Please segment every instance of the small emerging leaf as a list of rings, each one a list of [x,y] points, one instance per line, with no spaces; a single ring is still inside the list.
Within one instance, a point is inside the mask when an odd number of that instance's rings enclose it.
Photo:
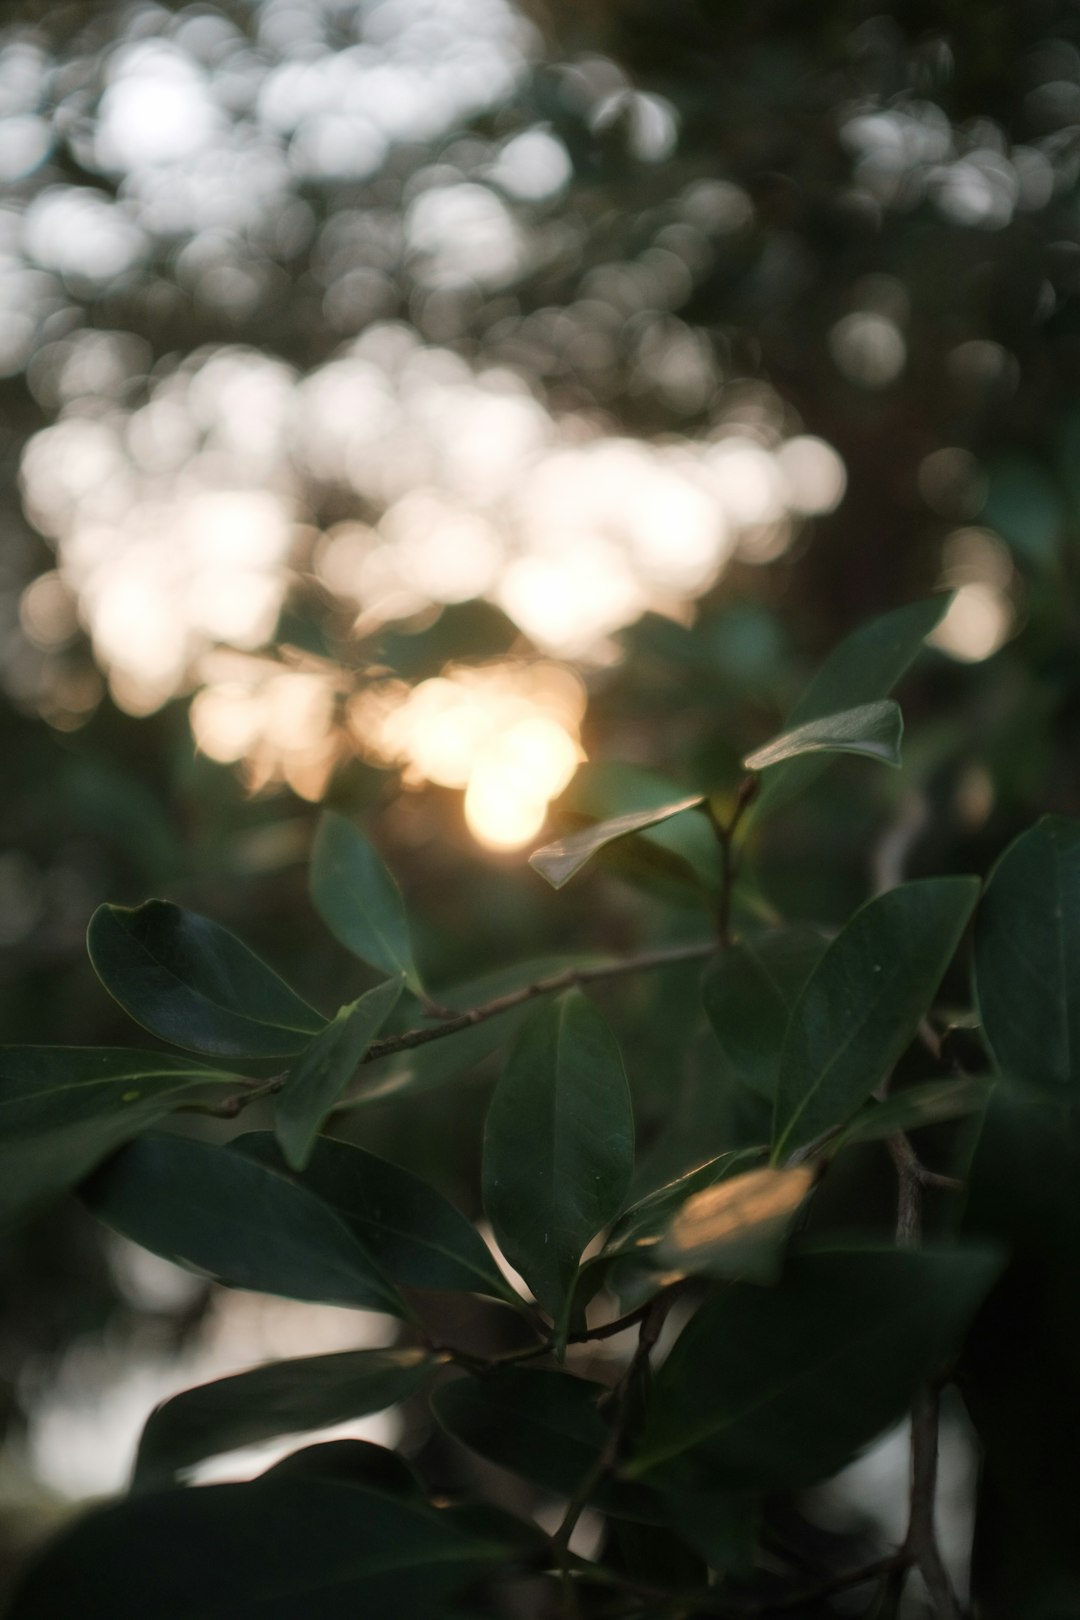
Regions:
[[[134,909],[102,904],[95,912],[88,927],[87,944],[91,962],[105,988],[134,1020],[164,1040],[190,1051],[229,1057],[249,1058],[286,1056],[301,1051],[327,1022],[240,940],[211,920],[167,902],[152,900]]]
[[[619,1049],[604,1019],[580,992],[573,991],[538,1009],[521,1030],[492,1099],[485,1127],[483,1162],[484,1205],[501,1248],[563,1332],[581,1254],[591,1238],[617,1214],[629,1185],[634,1163],[634,1136],[630,1095]]]
[[[585,865],[597,851],[614,841],[642,831],[666,821],[672,817],[699,806],[704,802],[704,795],[693,795],[656,808],[632,812],[599,822],[558,839],[534,852],[529,859],[531,864],[554,888],[559,889]]]
[[[895,767],[900,765],[900,745],[903,729],[902,715],[898,705],[890,699],[858,706],[806,722],[784,732],[745,758],[743,764],[748,770],[762,771],[788,760],[807,754],[844,752],[874,758]]]
[[[341,944],[360,960],[391,975],[404,974],[409,988],[418,995],[423,994],[412,952],[405,909],[400,889],[372,846],[348,817],[329,810],[322,814],[311,853],[310,890],[314,909]]]
[[[156,1408],[144,1427],[135,1464],[134,1488],[145,1489],[171,1484],[178,1475],[206,1459],[282,1435],[332,1426],[396,1405],[420,1389],[436,1367],[436,1359],[423,1350],[403,1348],[352,1351],[276,1362],[186,1390]]]
[[[675,1215],[649,1255],[652,1264],[682,1274],[703,1274],[728,1279],[773,1280],[777,1273],[783,1240],[814,1184],[817,1173],[805,1166],[784,1169],[764,1168],[748,1172],[693,1194]]]
[[[398,1000],[404,981],[403,976],[384,982],[339,1011],[334,1020],[317,1036],[293,1067],[278,1098],[275,1114],[275,1130],[291,1169],[303,1169],[320,1128]]]

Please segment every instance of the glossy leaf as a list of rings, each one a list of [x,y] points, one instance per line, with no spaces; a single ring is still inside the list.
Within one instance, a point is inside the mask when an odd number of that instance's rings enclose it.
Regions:
[[[900,765],[900,746],[903,730],[903,719],[898,705],[891,700],[880,700],[807,721],[785,731],[746,757],[743,762],[746,769],[759,772],[804,755],[823,753],[847,753],[865,756],[896,767]]]
[[[336,938],[360,960],[391,975],[404,974],[409,988],[422,995],[419,976],[414,962],[404,903],[398,885],[370,843],[348,817],[326,810],[320,819],[311,855],[310,890],[315,910]]]
[[[739,940],[711,959],[701,980],[704,1004],[717,1039],[736,1078],[770,1103],[774,1102],[781,1052],[790,1013],[810,973],[823,956],[827,942],[812,929],[799,927],[776,931],[753,943]]]
[[[35,1560],[17,1589],[7,1620],[71,1620],[74,1593],[79,1620],[202,1620],[242,1616],[247,1620],[336,1620],[355,1615],[393,1615],[396,1620],[434,1620],[444,1613],[445,1598],[504,1562],[513,1553],[503,1540],[473,1533],[451,1515],[410,1499],[328,1479],[272,1475],[251,1483],[151,1492],[83,1514]]]
[[[315,1039],[292,1068],[277,1101],[275,1111],[275,1131],[290,1167],[300,1170],[307,1161],[320,1128],[354,1075],[363,1057],[398,1000],[404,981],[403,975],[384,982],[339,1011],[335,1018]]]
[[[619,1212],[633,1172],[634,1142],[630,1095],[618,1045],[602,1016],[575,990],[539,1008],[522,1028],[494,1094],[486,1121],[483,1158],[484,1205],[502,1250],[561,1328],[565,1322],[580,1255],[591,1238]]]
[[[1047,816],[1013,842],[994,868],[977,919],[975,935],[975,987],[985,1035],[999,1069],[1009,1077],[1059,1096],[1080,1097],[1080,821]]]
[[[863,905],[831,944],[807,983],[791,1015],[781,1058],[774,1117],[774,1162],[849,1119],[903,1054],[930,1006],[977,899],[980,884],[976,878],[948,877],[921,880],[898,886]]]
[[[177,1055],[124,1049],[29,1046],[0,1048],[0,1227],[33,1213],[79,1182],[112,1152],[180,1107],[217,1104],[226,1096],[242,1091],[247,1082],[225,1071]]]
[[[86,942],[92,963],[105,988],[136,1022],[168,1042],[191,1051],[238,1058],[277,1057],[298,1053],[326,1022],[242,942],[216,923],[165,901],[151,900],[134,909],[104,904],[93,913]]]
[[[705,801],[702,794],[682,798],[658,807],[631,812],[598,822],[556,840],[535,851],[529,858],[530,864],[556,889],[563,887],[597,852],[612,842],[656,826],[672,817],[699,806]]]
[[[412,1172],[351,1144],[325,1138],[318,1141],[305,1171],[289,1178],[323,1202],[360,1241],[388,1278],[405,1287],[475,1291],[502,1299],[516,1299],[475,1226],[438,1191]],[[248,1133],[231,1144],[232,1149],[281,1172],[285,1170],[278,1146],[270,1133]]]
[[[366,1251],[333,1210],[304,1188],[277,1172],[238,1153],[181,1137],[145,1137],[123,1150],[84,1187],[84,1196],[93,1213],[115,1230],[159,1255],[231,1286],[312,1301],[407,1314],[403,1301]]]
[[[703,898],[717,890],[719,883],[718,847],[714,832],[705,815],[677,815],[605,846],[596,855],[604,870],[657,894],[670,903],[701,905]],[[619,761],[583,763],[555,808],[558,817],[576,816],[582,825],[632,813],[663,808],[686,797],[685,786],[653,770]],[[576,831],[577,820],[564,827],[560,819],[560,831]]]
[[[142,1489],[162,1487],[201,1461],[284,1434],[303,1432],[346,1422],[400,1403],[421,1389],[437,1365],[435,1358],[420,1349],[361,1350],[275,1362],[187,1390],[155,1408],[144,1428],[136,1457],[134,1487]]]
[[[885,698],[918,656],[927,635],[939,624],[952,598],[948,593],[904,606],[857,628],[833,649],[794,706],[788,718],[788,729],[844,709]],[[754,820],[771,813],[809,786],[829,763],[828,755],[810,755],[789,761],[770,771],[749,814]]]
[[[669,1273],[771,1282],[777,1276],[783,1242],[816,1181],[816,1171],[804,1166],[781,1169],[766,1167],[752,1170],[692,1194],[674,1215],[654,1246],[645,1251],[651,1263]]]
[[[944,1081],[932,1081],[909,1086],[879,1102],[869,1104],[849,1122],[829,1146],[830,1156],[852,1143],[879,1140],[899,1131],[906,1132],[978,1112],[985,1107],[993,1091],[993,1082],[981,1077],[963,1077]]]
[[[743,1282],[725,1286],[702,1305],[659,1371],[638,1452],[624,1470],[625,1477],[686,1486],[799,1489],[831,1475],[902,1415],[915,1391],[958,1349],[970,1320],[1000,1269],[999,1252],[982,1248],[903,1250],[866,1248],[805,1253],[789,1260],[781,1283],[770,1289]]]
[[[443,1384],[433,1395],[430,1404],[441,1425],[453,1436],[484,1457],[556,1494],[570,1495],[592,1469],[608,1437],[608,1426],[599,1405],[611,1393],[607,1386],[554,1370],[502,1367],[481,1379],[469,1376]]]

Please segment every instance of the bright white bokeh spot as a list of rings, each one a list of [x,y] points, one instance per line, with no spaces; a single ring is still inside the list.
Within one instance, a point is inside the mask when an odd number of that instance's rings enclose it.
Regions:
[[[858,311],[843,317],[831,328],[828,337],[829,349],[838,368],[850,381],[868,389],[884,388],[897,379],[906,365],[907,349],[903,335],[895,322],[884,314]]]
[[[225,123],[204,76],[190,57],[161,41],[150,41],[116,51],[110,64],[110,82],[102,98],[95,139],[98,158],[105,167],[114,171],[184,162],[220,138]]]
[[[555,195],[568,183],[572,174],[572,165],[566,147],[554,136],[544,129],[532,129],[512,138],[503,148],[491,173],[492,180],[501,188],[522,201],[538,201]]]
[[[101,193],[85,187],[53,186],[33,198],[25,213],[24,239],[27,252],[37,263],[66,275],[90,281],[106,281],[133,267],[145,248],[145,236],[121,204],[110,201]]]
[[[775,454],[776,465],[785,482],[787,503],[793,511],[809,515],[824,514],[832,511],[840,504],[846,489],[847,478],[843,460],[835,450],[823,440],[815,436],[803,435],[792,438],[779,447]]]
[[[942,621],[928,637],[928,641],[960,662],[981,662],[997,651],[1008,638],[1013,625],[1014,613],[1008,595],[992,583],[974,581],[960,586]]]

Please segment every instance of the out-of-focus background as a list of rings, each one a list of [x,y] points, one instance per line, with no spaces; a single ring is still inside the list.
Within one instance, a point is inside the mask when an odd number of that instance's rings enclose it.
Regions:
[[[316,807],[326,800],[360,818],[402,881],[433,987],[551,949],[623,948],[687,928],[686,916],[602,873],[556,898],[524,864],[557,802],[593,814],[664,794],[663,776],[696,788],[731,785],[740,755],[776,728],[814,660],[859,620],[947,586],[957,593],[909,694],[908,772],[880,782],[840,768],[755,851],[765,899],[789,914],[836,922],[901,846],[908,869],[979,869],[1037,811],[1080,804],[1080,10],[1073,0],[880,6],[860,0],[587,0],[225,0],[181,5],[8,0],[0,19],[0,1010],[4,1040],[84,1044],[138,1039],[93,980],[81,942],[93,906],[163,894],[233,927],[324,1009],[355,993],[358,981],[306,902],[304,863]],[[73,1201],[0,1247],[0,1560],[5,1566],[72,1500],[121,1487],[139,1424],[162,1393],[264,1357],[358,1343],[358,1317],[209,1292],[194,1279],[100,1236]],[[412,1096],[404,1082],[367,1110],[363,1139],[426,1172],[473,1208],[482,1084]],[[708,1141],[681,1052],[643,1038],[633,1056],[641,1137],[671,1169]],[[682,1146],[659,1131],[684,1086]]]

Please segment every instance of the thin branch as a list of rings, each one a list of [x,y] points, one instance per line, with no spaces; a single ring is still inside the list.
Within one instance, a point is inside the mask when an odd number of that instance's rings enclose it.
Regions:
[[[754,774],[744,778],[739,787],[730,821],[722,822],[713,808],[711,801],[706,799],[705,808],[719,845],[721,869],[720,874],[720,892],[717,911],[717,931],[720,948],[725,950],[731,946],[731,911],[738,864],[734,849],[734,836],[742,817],[759,792],[761,783],[760,776]]]
[[[540,997],[604,980],[707,958],[715,952],[715,945],[710,941],[651,952],[590,966],[569,968],[540,979],[461,1013],[454,1014],[440,1023],[416,1028],[373,1042],[360,1062],[365,1065],[464,1031]],[[201,1110],[225,1118],[234,1118],[252,1103],[281,1090],[287,1077],[283,1074]]]
[[[935,1620],[961,1620],[961,1610],[937,1542],[934,1515],[936,1496],[939,1441],[939,1413],[937,1392],[928,1387],[918,1391],[912,1406],[909,1523],[902,1551],[923,1577]],[[897,1132],[888,1143],[898,1175],[897,1243],[902,1247],[917,1248],[922,1240],[923,1190],[931,1173],[924,1170],[905,1135]]]

